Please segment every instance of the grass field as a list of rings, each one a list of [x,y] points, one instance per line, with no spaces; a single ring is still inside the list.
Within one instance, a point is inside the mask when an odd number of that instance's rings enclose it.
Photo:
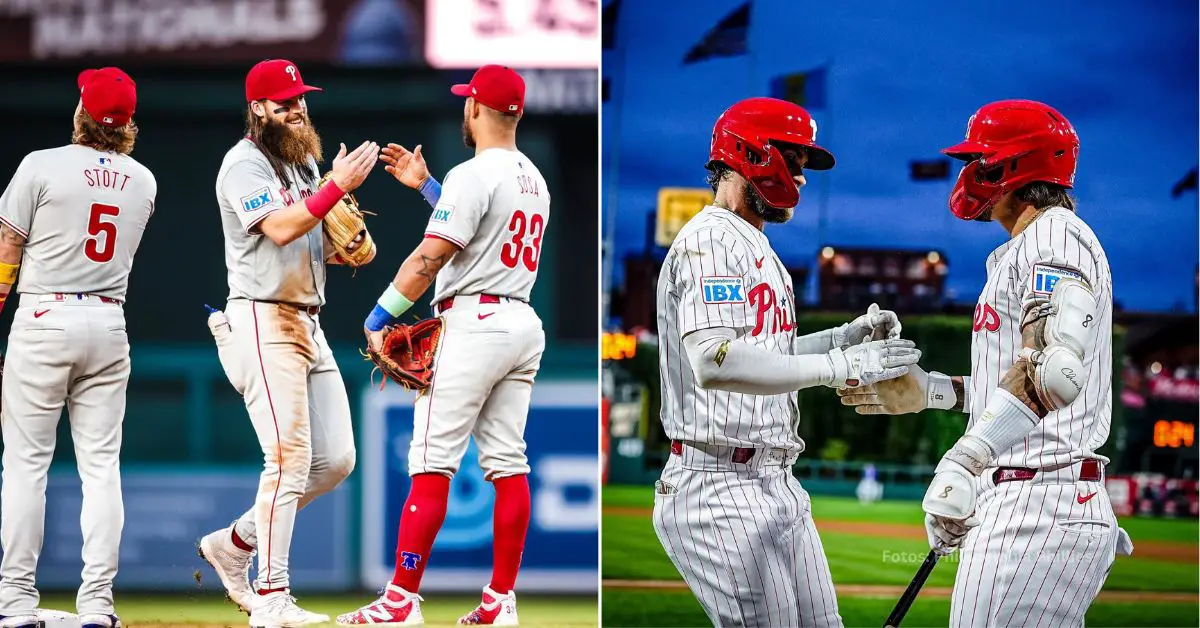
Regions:
[[[918,502],[883,502],[864,507],[850,498],[813,496],[813,512],[839,593],[839,609],[847,626],[881,626],[899,594],[883,587],[905,587],[928,551],[921,522],[923,518]],[[603,626],[704,626],[711,625],[689,590],[668,586],[682,581],[656,539],[649,518],[654,493],[650,487],[605,486],[603,494],[602,619]],[[1198,521],[1126,518],[1120,522],[1133,539],[1136,557],[1117,559],[1098,602],[1094,603],[1087,616],[1088,626],[1200,626],[1198,554]],[[941,561],[905,621],[904,626],[947,626],[950,603],[943,588],[952,587],[957,566],[954,555]],[[893,533],[884,536],[866,531],[866,524],[892,526]],[[629,581],[663,581],[651,591]]]
[[[247,617],[221,597],[207,594],[188,594],[124,595],[117,591],[117,611],[126,627],[161,626],[247,626]],[[522,626],[537,627],[597,627],[597,601],[595,597],[565,596],[531,596],[519,596],[518,607]],[[422,608],[427,626],[453,626],[458,618],[473,609],[479,602],[478,596],[428,594]],[[354,610],[375,598],[371,592],[352,595],[326,596],[304,596],[297,599],[306,610],[327,614],[333,619],[339,614]],[[75,597],[63,595],[43,596],[42,607],[73,611]]]

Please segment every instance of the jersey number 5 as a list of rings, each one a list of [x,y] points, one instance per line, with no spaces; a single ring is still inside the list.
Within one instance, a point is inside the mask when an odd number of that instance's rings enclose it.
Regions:
[[[510,269],[515,269],[520,262],[530,271],[536,271],[540,255],[540,250],[544,228],[544,217],[539,214],[526,215],[523,211],[517,210],[513,214],[508,225],[508,230],[513,234],[511,240],[504,243],[501,249],[500,256],[501,262]],[[528,234],[532,239],[531,243],[527,246],[525,240]]]
[[[104,221],[104,217],[109,216],[114,217],[119,215],[120,211],[119,207],[95,202],[91,207],[87,231],[90,237],[86,240],[84,251],[87,258],[95,262],[104,263],[111,261],[114,255],[117,234],[116,223]]]

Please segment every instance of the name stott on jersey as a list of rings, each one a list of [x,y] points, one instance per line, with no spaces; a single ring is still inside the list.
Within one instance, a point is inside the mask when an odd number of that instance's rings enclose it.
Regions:
[[[26,294],[79,293],[84,292],[120,300],[125,300],[132,261],[154,207],[157,185],[151,172],[131,157],[123,154],[99,151],[82,145],[69,145],[31,153],[23,160],[0,201],[0,220],[27,239],[17,291]]]
[[[1064,277],[1082,278],[1091,288],[1099,305],[1082,360],[1088,377],[1079,397],[1068,407],[1049,413],[1023,442],[999,456],[996,465],[1041,468],[1099,456],[1094,453],[1109,437],[1112,405],[1111,392],[1112,362],[1111,345],[1112,305],[1111,272],[1104,252],[1092,230],[1071,211],[1059,207],[1046,211],[1023,232],[995,250],[986,260],[988,279],[976,306],[973,326],[970,425],[978,421],[1005,371],[1013,364],[1022,347],[1020,327],[1023,297],[1030,292],[1049,297],[1057,281]]]
[[[776,395],[755,395],[700,388],[695,380],[682,340],[686,334],[700,330],[723,327],[733,329],[741,341],[780,354],[792,354],[795,334],[795,310],[791,278],[769,244],[765,235],[728,210],[709,206],[689,221],[677,235],[660,270],[657,297],[657,314],[661,345],[660,356],[661,387],[665,392],[660,415],[667,435],[672,439],[720,445],[782,448],[800,452],[805,445],[796,433],[798,414],[795,392]]]
[[[455,167],[447,174],[440,198],[428,222],[426,236],[446,239],[462,249],[437,274],[434,302],[459,294],[490,294],[528,301],[536,278],[542,240],[548,224],[550,196],[541,173],[524,154],[516,150],[492,148]]]
[[[216,182],[216,192],[221,212],[230,297],[307,306],[324,305],[323,293],[326,275],[325,258],[328,253],[322,229],[318,226],[282,248],[262,234],[258,224],[267,216],[316,193],[319,181],[305,184],[297,167],[289,166],[288,173],[292,185],[285,188],[263,153],[248,139],[242,139],[225,155]],[[310,156],[308,166],[312,173],[318,173],[316,161]]]

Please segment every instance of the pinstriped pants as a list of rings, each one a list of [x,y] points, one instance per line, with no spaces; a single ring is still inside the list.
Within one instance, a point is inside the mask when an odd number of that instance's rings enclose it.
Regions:
[[[752,470],[708,471],[686,469],[678,456],[673,455],[665,468],[655,498],[653,523],[660,542],[715,626],[841,626],[833,584],[824,552],[811,516],[809,496],[785,466],[779,465]]]
[[[1081,481],[1057,483],[1011,482],[993,485],[985,472],[976,508],[982,524],[970,532],[964,542],[952,598],[950,625],[955,627],[1040,626],[1051,628],[1083,626],[1084,615],[1101,588],[1116,556],[1118,536],[1117,522],[1102,481]]]

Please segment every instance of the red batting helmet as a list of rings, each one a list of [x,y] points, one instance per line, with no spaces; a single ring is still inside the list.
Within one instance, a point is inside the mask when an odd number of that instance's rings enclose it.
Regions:
[[[1046,104],[1027,100],[1005,100],[988,104],[979,109],[970,119],[965,140],[942,151],[945,155],[965,161],[949,200],[950,209],[955,216],[972,221],[987,210],[1004,194],[1036,181],[1047,182],[1069,188],[1073,187],[1079,148],[1079,140],[1075,130],[1064,116]]]
[[[799,200],[799,191],[782,153],[772,142],[781,142],[805,147],[808,158],[806,168],[814,170],[828,170],[834,166],[835,160],[830,152],[815,144],[817,124],[805,109],[793,103],[772,98],[758,97],[739,101],[721,114],[714,127],[710,150],[710,161],[723,163],[747,179],[767,204],[779,209],[795,207]]]

